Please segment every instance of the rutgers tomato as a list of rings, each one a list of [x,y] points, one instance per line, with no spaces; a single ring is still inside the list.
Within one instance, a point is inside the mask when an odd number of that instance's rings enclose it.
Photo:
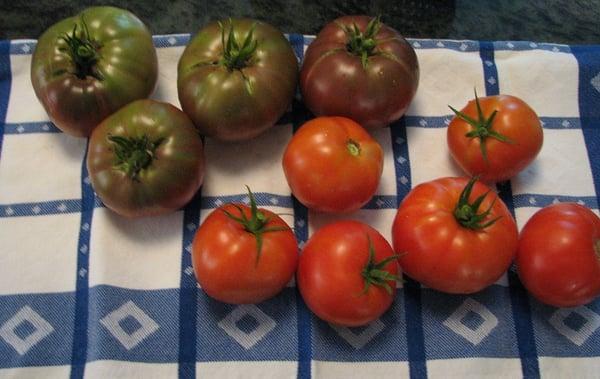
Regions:
[[[231,19],[228,21],[211,23],[198,32],[185,49],[179,61],[177,85],[179,98],[182,108],[190,117],[203,134],[217,139],[229,141],[249,139],[263,132],[274,125],[290,105],[296,89],[298,73],[298,65],[296,57],[289,43],[282,33],[272,26],[260,21],[249,19]]]
[[[475,100],[469,102],[460,112],[451,107],[456,115],[449,124],[447,131],[447,140],[451,155],[461,168],[470,175],[478,175],[483,182],[497,182],[509,179],[517,174],[533,161],[541,149],[543,141],[543,133],[540,121],[535,112],[522,100],[516,97],[507,95],[501,95],[478,98],[475,92]]]
[[[310,237],[301,254],[297,275],[297,284],[303,298],[309,308],[320,318],[331,323],[348,326],[358,326],[366,324],[378,318],[389,308],[394,298],[399,271],[395,256],[390,245],[379,232],[367,225],[356,221],[339,221],[321,228]]]
[[[269,210],[257,208],[253,195],[249,191],[250,206],[243,204],[226,204],[216,209],[209,215],[198,229],[194,238],[192,262],[198,282],[208,295],[222,302],[238,304],[247,303],[258,303],[279,293],[292,278],[297,266],[298,256],[297,243],[293,232],[284,220]]]
[[[572,203],[561,203],[546,207],[534,214],[522,229],[516,262],[520,278],[526,288],[540,301],[558,307],[570,307],[582,305],[590,302],[600,294],[600,218],[586,207]]]
[[[285,150],[282,164],[287,181],[295,197],[308,208],[324,212],[349,212],[360,208],[369,201],[377,189],[383,169],[383,149],[360,125],[349,119],[341,117],[319,117],[305,123],[294,135]]]
[[[150,32],[136,16],[126,10],[104,6],[88,8],[76,16],[65,19],[50,27],[39,39],[31,62],[31,78],[35,93],[53,122],[63,131],[74,136],[85,137],[105,118],[123,106],[135,100],[148,97],[155,87],[158,68],[157,57]]]
[[[202,140],[193,124],[183,112],[169,104],[151,100],[138,100],[124,107],[103,121],[93,132],[90,138],[87,165],[93,187],[98,196],[108,208],[126,217],[152,216],[174,211],[184,206],[195,194],[203,182],[204,172],[204,157]]]
[[[382,127],[400,118],[405,112],[416,93],[419,77],[419,69],[416,55],[411,45],[395,30],[381,23],[378,18],[363,16],[344,16],[333,21],[325,26],[306,50],[301,72],[300,83],[303,99],[308,108],[316,115],[344,116],[353,119],[366,128]]]
[[[502,201],[485,184],[464,178],[443,178],[418,185],[404,198],[397,212],[392,229],[393,243],[395,252],[400,255],[400,266],[407,275],[428,287],[444,292],[462,294],[477,292],[498,280],[511,264],[517,249],[518,233],[514,219]]]

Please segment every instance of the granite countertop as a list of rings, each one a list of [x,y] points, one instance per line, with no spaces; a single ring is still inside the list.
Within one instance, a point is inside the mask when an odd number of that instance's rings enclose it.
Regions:
[[[153,34],[194,33],[211,19],[246,16],[264,20],[287,32],[314,34],[328,21],[345,14],[358,14],[381,15],[383,21],[395,28],[407,37],[418,38],[468,39],[481,40],[526,40],[572,44],[600,44],[600,0],[535,0],[529,1],[507,0],[498,2],[493,0],[474,1],[466,0],[404,0],[390,1],[376,0],[368,1],[350,0],[344,1],[270,0],[248,0],[202,1],[180,0],[156,2],[150,6],[145,0],[78,1],[74,0],[44,1],[17,1],[10,3],[4,0],[0,14],[0,39],[37,38],[48,27],[61,19],[74,14],[87,6],[97,4],[113,5],[129,9],[139,16],[149,27]]]

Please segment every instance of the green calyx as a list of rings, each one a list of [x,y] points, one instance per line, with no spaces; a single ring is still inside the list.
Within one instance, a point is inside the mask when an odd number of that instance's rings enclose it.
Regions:
[[[511,139],[493,130],[492,125],[498,111],[494,110],[488,118],[484,115],[480,105],[476,90],[475,91],[475,98],[478,115],[478,119],[476,120],[457,110],[451,106],[449,106],[456,116],[466,122],[473,127],[473,130],[465,134],[466,137],[471,138],[479,138],[481,151],[485,162],[488,162],[486,142],[485,144],[486,138],[492,138],[505,143],[514,143]]]
[[[490,214],[493,207],[496,201],[495,197],[487,210],[479,213],[479,209],[483,201],[490,191],[483,194],[470,203],[469,199],[474,185],[478,178],[473,176],[462,191],[454,211],[455,220],[462,226],[474,230],[482,230],[494,224],[500,217],[487,221],[485,221]]]
[[[371,285],[379,286],[385,289],[388,294],[392,295],[392,288],[388,282],[400,280],[398,276],[392,274],[384,269],[387,264],[394,260],[398,259],[400,255],[393,255],[384,259],[379,262],[375,262],[375,253],[373,244],[369,236],[367,234],[369,256],[368,261],[361,273],[364,280],[364,287],[361,295],[366,294]]]
[[[150,141],[146,135],[140,138],[132,137],[126,137],[110,135],[108,137],[109,141],[113,143],[113,150],[116,157],[115,168],[122,171],[133,180],[137,180],[140,172],[150,166],[155,157],[156,148],[165,140],[161,138],[155,141]]]
[[[232,204],[239,212],[241,216],[235,216],[230,212],[223,209],[222,210],[226,216],[242,225],[245,231],[254,235],[257,245],[257,253],[255,263],[255,265],[258,265],[262,250],[263,238],[264,233],[289,230],[289,227],[277,226],[269,227],[268,224],[272,218],[266,216],[262,211],[258,209],[255,198],[249,187],[246,185],[250,202],[250,217],[248,218],[242,208],[236,204]]]
[[[58,37],[66,43],[66,47],[61,47],[60,51],[66,52],[71,58],[75,65],[75,70],[74,74],[80,79],[84,79],[89,76],[101,80],[102,78],[99,72],[94,68],[100,57],[99,51],[101,46],[94,40],[90,36],[88,28],[82,15],[80,22],[81,27],[78,31],[78,23],[75,24],[71,33],[64,33]]]
[[[221,64],[231,71],[236,70],[240,70],[248,66],[253,57],[257,47],[258,41],[253,36],[256,24],[253,24],[250,30],[241,44],[236,40],[233,26],[233,22],[230,18],[229,23],[229,29],[227,33],[225,28],[221,22],[218,23],[221,30],[221,37],[223,49],[223,55],[220,61]]]
[[[341,26],[348,38],[346,46],[347,51],[361,58],[362,66],[366,69],[368,62],[368,58],[371,56],[376,55],[375,49],[377,45],[376,38],[375,38],[381,27],[380,17],[375,17],[369,22],[365,31],[361,32],[356,24],[353,24],[352,27],[346,26]]]

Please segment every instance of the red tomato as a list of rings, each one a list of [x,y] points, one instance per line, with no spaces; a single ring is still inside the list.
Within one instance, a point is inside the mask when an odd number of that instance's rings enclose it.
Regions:
[[[380,317],[390,306],[393,301],[399,269],[391,247],[381,234],[368,225],[355,221],[338,221],[322,228],[312,235],[302,251],[297,274],[297,284],[303,298],[309,308],[320,318],[331,323],[348,326],[358,326],[366,324]]]
[[[300,75],[300,85],[304,102],[315,115],[330,115],[345,116],[357,121],[366,128],[379,128],[399,119],[406,111],[416,92],[419,79],[419,68],[416,55],[411,45],[395,30],[380,22],[379,19],[366,16],[343,16],[327,24],[307,48]]]
[[[461,168],[470,175],[478,175],[483,182],[497,182],[509,179],[517,174],[533,161],[541,149],[543,141],[543,132],[539,118],[534,111],[522,100],[514,96],[502,95],[478,98],[475,93],[476,99],[471,101],[459,112],[452,108],[456,115],[451,122],[447,130],[447,140],[451,155]]]
[[[293,232],[284,220],[269,210],[257,208],[252,193],[250,206],[242,204],[226,204],[213,211],[202,224],[194,236],[192,261],[198,283],[208,295],[223,302],[236,304],[261,302],[280,292],[292,278],[297,266],[298,256],[297,243]]]
[[[370,200],[378,187],[383,168],[383,151],[380,145],[357,123],[349,119],[341,117],[319,117],[305,123],[292,138],[284,152],[283,167],[287,181],[295,197],[308,208],[324,212],[349,212],[360,208]]]
[[[600,294],[600,218],[586,207],[572,203],[561,203],[546,207],[539,211],[526,223],[521,233],[516,261],[520,278],[526,288],[540,301],[558,307],[570,307],[589,303]]]
[[[403,200],[397,212],[392,229],[393,244],[395,252],[400,255],[400,266],[406,274],[428,287],[444,292],[461,294],[474,293],[492,284],[500,278],[510,265],[516,252],[518,241],[518,231],[513,217],[501,199],[484,184],[465,178],[443,178],[418,185]]]

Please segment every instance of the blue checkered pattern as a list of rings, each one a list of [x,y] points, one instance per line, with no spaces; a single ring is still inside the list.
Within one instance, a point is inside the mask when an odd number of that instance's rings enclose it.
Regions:
[[[50,123],[34,95],[29,78],[29,65],[35,41],[0,41],[0,376],[73,378],[90,377],[316,377],[455,377],[488,375],[514,377],[597,376],[600,369],[600,301],[573,309],[557,309],[541,304],[527,294],[513,269],[488,289],[470,296],[450,296],[425,288],[406,277],[389,312],[363,328],[344,328],[323,323],[310,313],[291,282],[281,295],[257,305],[230,306],[209,299],[195,281],[191,264],[191,243],[195,230],[211,210],[229,201],[248,202],[243,184],[251,186],[260,205],[284,214],[302,245],[316,229],[340,217],[313,214],[291,196],[280,166],[284,146],[297,128],[312,116],[297,98],[277,126],[259,138],[243,144],[224,144],[208,139],[206,144],[207,168],[205,185],[185,209],[163,217],[126,221],[107,210],[93,193],[84,163],[87,141],[66,136]],[[430,179],[461,174],[446,151],[445,128],[452,116],[447,104],[461,108],[473,96],[473,86],[482,94],[509,93],[523,98],[539,113],[545,129],[544,148],[536,161],[514,179],[497,187],[521,228],[534,212],[550,203],[568,201],[584,204],[597,212],[600,189],[600,46],[572,46],[527,42],[488,42],[433,40],[411,40],[421,64],[421,81],[417,96],[404,118],[387,128],[372,133],[385,149],[384,175],[376,195],[362,210],[344,216],[366,221],[388,238],[396,207],[412,187]],[[155,36],[160,65],[159,86],[153,97],[176,104],[176,63],[190,35]],[[313,37],[288,35],[299,61]]]

